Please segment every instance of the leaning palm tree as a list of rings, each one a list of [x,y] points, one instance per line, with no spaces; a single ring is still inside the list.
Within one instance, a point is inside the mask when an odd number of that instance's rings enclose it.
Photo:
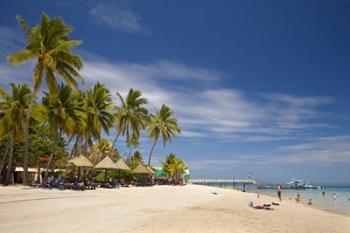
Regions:
[[[6,135],[9,137],[7,155],[5,153],[4,157],[7,156],[8,154],[7,163],[7,172],[6,172],[4,185],[8,185],[10,181],[13,162],[13,153],[14,149],[13,147],[15,140],[22,141],[23,139],[23,134],[25,126],[25,114],[28,108],[30,102],[31,96],[31,91],[26,84],[22,85],[16,85],[12,83],[11,84],[12,93],[10,94],[1,88],[0,91],[0,135],[8,134]]]
[[[76,122],[80,122],[84,114],[83,110],[80,106],[77,99],[74,97],[73,89],[67,86],[63,86],[62,83],[58,90],[58,98],[54,99],[50,97],[49,93],[45,93],[42,102],[46,112],[48,125],[51,135],[55,138],[47,165],[47,169],[46,171],[45,178],[47,178],[48,172],[57,146],[64,133],[68,136],[74,132],[74,127]]]
[[[151,118],[151,119],[148,126],[148,132],[149,136],[153,141],[153,145],[152,145],[148,161],[148,164],[150,167],[152,155],[155,147],[158,141],[160,136],[161,136],[163,141],[163,144],[165,147],[167,142],[172,140],[172,137],[174,137],[182,131],[179,128],[177,123],[177,119],[173,117],[173,113],[169,107],[163,104],[160,110],[161,111],[157,111],[157,114]]]
[[[119,92],[117,92],[117,97],[118,95],[121,105],[117,106],[117,110],[115,114],[115,119],[117,126],[117,134],[113,144],[112,148],[114,148],[120,134],[126,135],[126,141],[128,144],[131,137],[130,134],[134,139],[134,141],[138,141],[140,134],[141,130],[145,128],[148,117],[148,110],[144,106],[148,103],[147,99],[141,97],[142,93],[138,90],[130,89],[126,99],[123,98]]]
[[[85,147],[85,154],[87,151],[87,146],[92,146],[93,139],[100,141],[102,131],[109,135],[109,130],[112,126],[113,122],[113,116],[110,112],[113,106],[112,107],[111,95],[108,89],[104,85],[97,83],[93,89],[88,89],[85,94],[85,102],[84,107],[86,114],[86,123],[87,127],[84,129]]]
[[[58,95],[58,88],[56,78],[56,76],[60,76],[69,86],[76,87],[77,85],[75,78],[83,80],[79,72],[82,67],[82,59],[71,52],[72,48],[79,45],[82,42],[75,40],[70,40],[68,35],[72,30],[62,19],[58,18],[50,19],[48,15],[42,12],[40,24],[30,27],[21,15],[16,17],[18,22],[24,31],[26,39],[26,45],[24,49],[8,56],[8,60],[11,64],[16,65],[33,60],[36,62],[33,72],[33,85],[34,89],[26,116],[24,132],[24,175],[23,183],[27,185],[28,169],[29,132],[29,122],[32,111],[32,106],[40,89],[43,79],[46,81],[51,98],[56,98]]]

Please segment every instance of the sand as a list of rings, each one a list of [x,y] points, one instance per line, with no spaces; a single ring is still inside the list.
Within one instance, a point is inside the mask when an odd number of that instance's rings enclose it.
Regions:
[[[199,232],[203,233],[210,232],[257,232],[262,233],[281,232],[315,232],[320,233],[325,232],[350,232],[350,216],[333,213],[284,200],[271,211],[248,208],[248,202],[252,201],[256,204],[260,204],[277,201],[274,197],[261,195],[258,200],[256,194],[210,187],[193,185],[179,187],[171,186],[137,187],[114,189],[102,189],[87,191],[63,191],[26,188],[22,186],[0,187],[0,232],[8,233],[19,232],[47,233],[54,232],[114,233],[119,232]]]

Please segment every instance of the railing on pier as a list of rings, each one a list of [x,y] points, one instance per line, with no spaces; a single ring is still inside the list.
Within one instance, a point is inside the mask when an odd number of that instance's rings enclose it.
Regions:
[[[251,179],[191,179],[187,182],[194,184],[212,184],[216,183],[223,184],[229,184],[227,183],[234,184],[257,184],[255,180]]]

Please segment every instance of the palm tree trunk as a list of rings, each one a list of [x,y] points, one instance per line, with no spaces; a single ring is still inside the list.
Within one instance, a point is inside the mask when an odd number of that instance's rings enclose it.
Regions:
[[[129,154],[127,155],[131,156],[132,149],[132,145],[131,145],[129,150]]]
[[[4,185],[9,185],[12,173],[13,152],[13,148],[14,134],[12,130],[10,133],[10,142],[9,157],[8,161],[6,177],[5,180]]]
[[[116,144],[117,140],[121,133],[122,132],[118,132],[114,141],[112,145],[112,146],[111,150],[112,152]]]
[[[77,136],[75,142],[75,143],[70,154],[70,158],[72,158],[73,154],[74,151],[76,153],[74,153],[76,156],[77,145],[79,140],[79,136]]]
[[[85,156],[87,155],[88,147],[88,142],[86,139],[83,147],[83,151]]]
[[[23,167],[24,171],[23,176],[23,183],[24,185],[28,185],[28,170],[29,152],[29,122],[31,117],[32,109],[34,102],[36,98],[36,92],[34,91],[33,90],[32,94],[30,103],[29,103],[25,121],[24,134],[24,148]]]
[[[56,150],[58,143],[62,136],[62,130],[60,130],[59,134],[59,138],[57,138],[54,140],[54,144],[52,148],[52,151],[51,151],[49,159],[47,164],[47,168],[45,174],[45,182],[47,181],[49,169],[51,164],[51,162],[54,156],[54,154]]]
[[[2,174],[1,180],[3,180],[3,182],[6,175],[3,171],[3,170],[6,166],[5,165],[6,161],[10,146],[10,141],[9,139],[6,145],[5,150],[6,151],[4,151],[0,166],[0,174]]]
[[[40,184],[40,178],[41,174],[40,169],[40,163],[38,163],[37,168],[37,175],[38,173],[37,178],[37,183]]]
[[[151,149],[148,162],[148,166],[150,166],[151,162],[151,158],[153,153],[153,151],[157,142],[157,140],[155,140]]]

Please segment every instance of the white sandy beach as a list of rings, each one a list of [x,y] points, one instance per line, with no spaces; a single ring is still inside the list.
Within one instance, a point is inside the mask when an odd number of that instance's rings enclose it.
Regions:
[[[293,203],[287,199],[270,211],[253,209],[248,207],[248,201],[254,201],[257,205],[277,201],[272,197],[260,195],[260,199],[254,194],[203,186],[188,185],[181,187],[169,186],[137,187],[114,189],[100,189],[93,191],[63,191],[26,188],[21,186],[0,188],[0,232],[8,233],[19,232],[33,232],[37,233],[62,232],[106,233],[113,232],[217,232],[308,232],[326,233],[333,232],[349,232],[350,226],[350,216],[328,212]]]

